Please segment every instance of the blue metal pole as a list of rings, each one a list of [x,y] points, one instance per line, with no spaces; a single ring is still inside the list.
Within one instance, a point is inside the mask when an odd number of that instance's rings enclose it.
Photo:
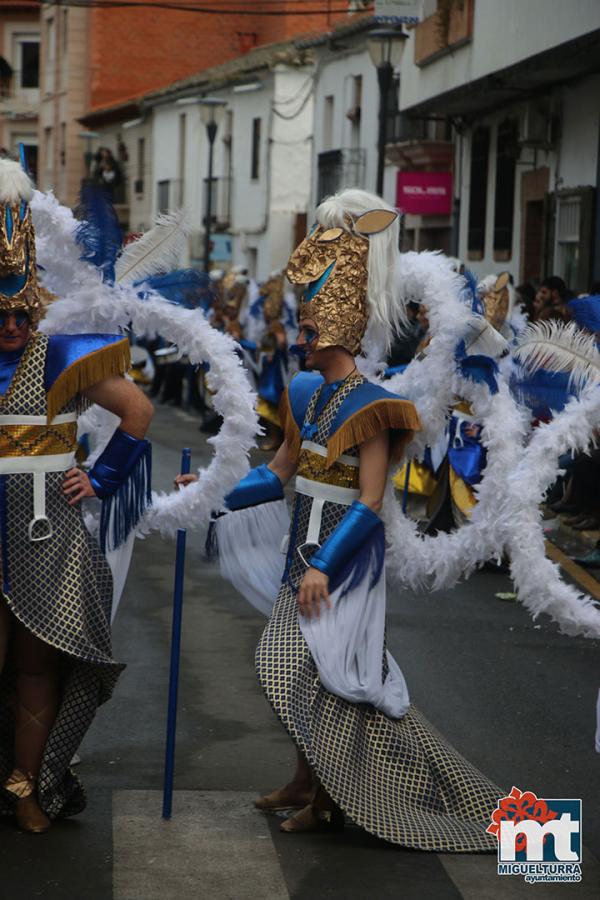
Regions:
[[[171,819],[174,771],[179,673],[182,614],[186,542],[186,530],[178,529],[177,534],[171,644],[169,687],[165,760],[163,792],[163,805],[162,818]],[[181,474],[189,474],[191,466],[191,451],[188,447],[182,450],[181,469]]]

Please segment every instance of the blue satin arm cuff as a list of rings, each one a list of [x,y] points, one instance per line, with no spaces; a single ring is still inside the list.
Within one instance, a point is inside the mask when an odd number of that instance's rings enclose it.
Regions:
[[[140,440],[117,428],[110,441],[88,474],[91,483],[97,496],[102,500],[113,495],[127,479],[141,458],[149,454],[150,444],[147,440]]]
[[[367,506],[359,501],[354,501],[343,518],[330,536],[310,559],[310,565],[328,575],[331,581],[356,560],[379,531],[382,536],[384,528],[381,518]]]
[[[225,498],[225,505],[229,510],[233,511],[264,503],[284,499],[283,486],[279,477],[264,464],[251,470]]]

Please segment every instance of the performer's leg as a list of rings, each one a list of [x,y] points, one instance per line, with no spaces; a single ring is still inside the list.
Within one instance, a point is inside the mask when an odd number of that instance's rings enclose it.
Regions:
[[[46,743],[56,716],[58,705],[58,694],[57,651],[36,637],[16,621],[14,625],[15,643],[15,661],[17,672],[17,701],[14,758],[17,788],[14,792],[18,794],[16,813],[19,824],[23,830],[36,833],[47,830],[50,823],[38,805],[35,784],[40,769]]]
[[[297,750],[297,759],[296,770],[291,781],[283,787],[255,801],[255,806],[259,809],[265,811],[274,811],[283,809],[302,808],[309,804],[314,794],[314,781],[312,772],[303,755]]]
[[[0,673],[2,672],[4,665],[10,630],[10,614],[6,603],[3,598],[0,598]]]
[[[339,831],[343,829],[345,820],[343,812],[320,784],[313,792],[311,801],[298,812],[284,821],[280,826],[281,831],[287,833],[294,833],[316,831]]]

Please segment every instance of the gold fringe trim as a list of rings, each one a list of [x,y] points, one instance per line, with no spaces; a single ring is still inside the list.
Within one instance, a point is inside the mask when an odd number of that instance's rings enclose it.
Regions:
[[[130,353],[129,342],[126,337],[119,341],[96,350],[75,361],[60,374],[51,388],[47,395],[47,421],[49,425],[53,419],[66,405],[69,401],[88,388],[112,376],[125,375],[130,367]]]
[[[369,404],[350,417],[327,441],[327,465],[328,469],[347,449],[358,445],[387,429],[399,430],[401,434],[391,434],[391,462],[396,462],[401,458],[404,448],[411,439],[414,432],[422,429],[417,411],[411,401],[396,399],[380,399]]]
[[[286,443],[291,458],[297,463],[301,445],[301,438],[300,431],[294,418],[290,405],[288,390],[287,386],[282,395],[279,406],[279,415]]]

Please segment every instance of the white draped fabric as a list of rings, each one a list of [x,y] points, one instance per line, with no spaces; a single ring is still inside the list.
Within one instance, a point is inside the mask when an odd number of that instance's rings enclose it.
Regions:
[[[386,656],[389,670],[386,680],[382,684],[382,672],[386,603],[385,571],[371,590],[369,576],[342,598],[343,585],[330,595],[331,609],[322,606],[319,618],[299,617],[300,628],[317,667],[321,681],[327,690],[353,703],[370,703],[390,718],[401,718],[407,711],[410,703],[407,685],[401,670],[389,652]]]
[[[285,564],[284,541],[290,529],[289,513],[285,499],[224,514],[215,523],[219,554],[221,575],[228,581],[258,610],[266,616],[270,616],[280,586]]]
[[[371,590],[369,575],[342,599],[343,585],[331,594],[332,609],[322,608],[320,619],[299,617],[300,628],[318,669],[320,679],[327,690],[353,703],[369,703],[394,719],[405,715],[410,702],[405,680],[399,667],[388,652],[387,657],[389,674],[382,684],[382,672],[386,602],[385,575],[383,571],[377,583]],[[266,616],[270,615],[279,591],[285,562],[284,547],[290,524],[286,501],[281,500],[225,514],[216,521],[221,573],[252,605]]]

